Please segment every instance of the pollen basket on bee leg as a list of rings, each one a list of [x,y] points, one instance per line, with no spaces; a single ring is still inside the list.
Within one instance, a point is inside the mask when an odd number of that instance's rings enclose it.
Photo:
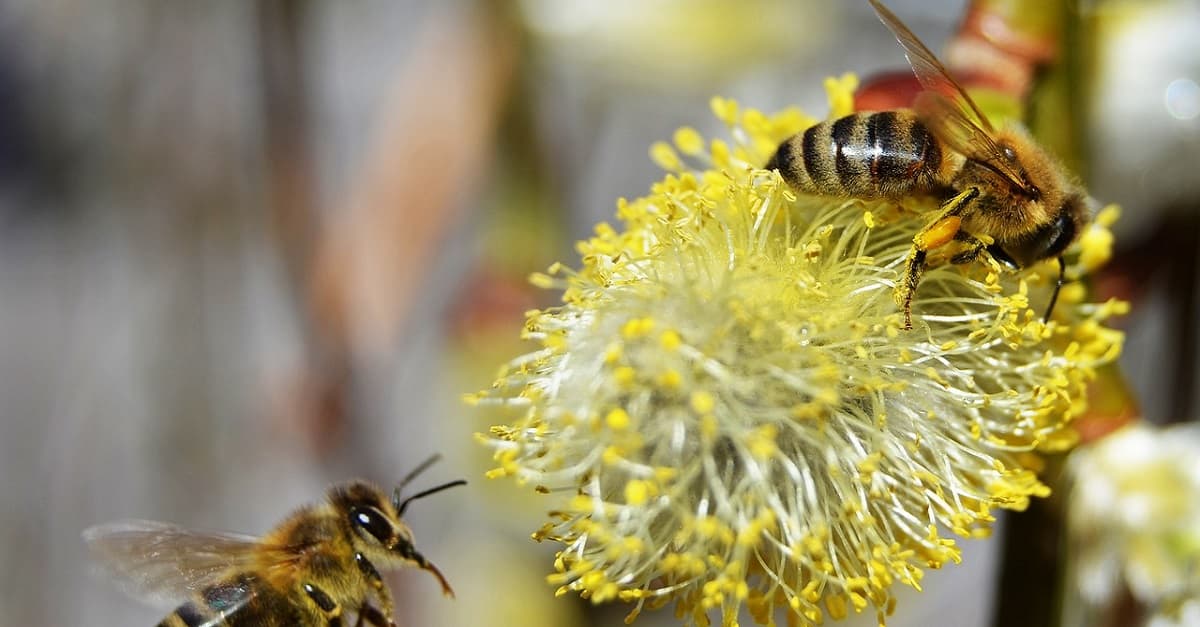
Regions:
[[[914,239],[916,246],[923,250],[929,250],[940,247],[954,240],[960,229],[962,221],[960,216],[948,216],[919,233]]]

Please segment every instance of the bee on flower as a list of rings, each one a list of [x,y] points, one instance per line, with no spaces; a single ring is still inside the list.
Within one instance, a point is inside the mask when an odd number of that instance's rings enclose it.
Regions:
[[[987,537],[997,509],[1019,510],[1049,489],[1036,477],[1037,451],[1063,450],[1074,442],[1068,421],[1083,410],[1084,389],[1096,369],[1120,352],[1121,334],[1102,325],[1124,305],[1084,303],[1082,290],[1064,289],[1053,319],[1042,320],[1056,272],[1037,267],[1023,274],[1002,273],[994,264],[930,264],[909,332],[892,296],[926,207],[919,201],[862,200],[797,195],[775,172],[761,169],[782,141],[817,122],[794,109],[770,116],[716,98],[712,109],[729,127],[733,140],[706,140],[689,128],[651,149],[652,158],[669,172],[646,196],[617,204],[618,227],[601,224],[592,238],[579,244],[580,267],[556,265],[533,281],[563,293],[562,305],[530,314],[524,335],[539,348],[507,363],[494,387],[468,400],[509,407],[514,419],[481,437],[498,462],[490,477],[508,477],[546,493],[551,516],[533,538],[562,543],[549,582],[596,602],[623,601],[637,613],[669,604],[687,625],[736,625],[743,610],[758,624],[812,625],[869,610],[883,620],[895,610],[894,585],[920,586],[924,569],[960,561],[957,539]],[[1097,218],[1068,257],[1074,271],[1103,260],[1112,211]],[[828,80],[833,117],[849,114],[854,77]]]

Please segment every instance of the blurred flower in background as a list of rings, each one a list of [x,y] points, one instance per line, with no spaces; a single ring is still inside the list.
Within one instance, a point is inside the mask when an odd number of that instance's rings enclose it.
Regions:
[[[747,68],[777,55],[795,55],[798,49],[811,49],[824,41],[830,31],[806,29],[802,37],[797,37],[797,24],[814,20],[833,23],[840,15],[810,0],[748,0],[736,3],[725,0],[620,0],[598,3],[587,0],[518,0],[523,22],[552,57],[566,56],[617,83],[642,84],[647,88],[708,83],[715,76],[734,75],[746,72]]]
[[[1193,424],[1162,428],[1145,425],[1131,425],[1073,453],[1067,468],[1071,485],[1067,505],[1069,564],[1067,587],[1070,593],[1063,624],[1068,626],[1123,624],[1112,619],[1126,595],[1142,608],[1144,624],[1159,626],[1200,624],[1200,430]]]
[[[919,588],[923,570],[960,560],[959,549],[945,531],[967,538],[988,536],[995,508],[1020,509],[1049,490],[1036,479],[1034,450],[1062,450],[1074,442],[1066,424],[1084,409],[1084,388],[1097,366],[1116,359],[1122,335],[1100,324],[1123,306],[1064,302],[1055,321],[1040,320],[1049,295],[1046,281],[1000,274],[998,266],[938,267],[926,276],[916,299],[917,330],[904,332],[891,291],[922,219],[920,212],[890,203],[794,196],[776,175],[759,169],[781,141],[815,122],[794,109],[772,117],[718,98],[712,105],[735,139],[706,141],[692,129],[680,129],[672,145],[655,144],[651,156],[671,173],[643,198],[617,203],[622,230],[601,223],[594,237],[578,244],[584,265],[577,271],[558,265],[534,282],[564,291],[563,305],[530,314],[524,335],[542,347],[510,362],[493,389],[469,400],[506,405],[522,415],[485,438],[499,464],[490,476],[510,476],[543,492],[578,494],[553,500],[551,520],[533,536],[563,543],[549,581],[599,603],[618,599],[634,604],[633,614],[672,602],[686,623],[707,624],[712,610],[724,625],[735,625],[743,604],[757,623],[769,624],[783,607],[791,624],[813,625],[873,607],[880,621],[894,610],[893,583]],[[1108,254],[1105,219],[1082,242],[1086,264],[1095,265]],[[854,80],[828,80],[833,118],[850,112]]]

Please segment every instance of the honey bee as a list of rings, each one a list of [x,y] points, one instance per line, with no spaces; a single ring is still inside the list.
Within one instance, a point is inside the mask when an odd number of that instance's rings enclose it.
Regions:
[[[950,259],[952,263],[970,263],[986,250],[995,260],[1013,269],[1024,268],[1046,259],[1057,258],[1060,272],[1045,315],[1048,319],[1064,280],[1063,251],[1076,239],[1090,219],[1087,196],[1081,185],[1017,123],[996,129],[935,56],[892,12],[876,0],[869,0],[878,15],[900,43],[922,88],[911,109],[856,113],[813,126],[783,142],[765,168],[778,170],[784,181],[799,192],[869,199],[931,194],[943,201],[937,216],[916,234],[894,294],[907,330],[912,328],[912,302],[924,270],[928,252],[956,241],[964,247]]]
[[[466,482],[460,479],[401,499],[401,488],[436,457],[422,465],[394,490],[390,501],[381,489],[365,481],[353,481],[330,488],[323,503],[302,507],[261,538],[233,534],[200,532],[169,524],[146,521],[124,521],[91,527],[82,535],[106,572],[128,586],[133,594],[153,602],[185,602],[159,623],[157,627],[230,627],[257,626],[340,627],[347,612],[357,614],[356,626],[394,627],[392,596],[378,569],[408,564],[428,571],[437,578],[445,595],[453,596],[452,589],[440,571],[415,549],[410,529],[400,520],[409,502]],[[372,595],[379,601],[377,607],[369,602]]]

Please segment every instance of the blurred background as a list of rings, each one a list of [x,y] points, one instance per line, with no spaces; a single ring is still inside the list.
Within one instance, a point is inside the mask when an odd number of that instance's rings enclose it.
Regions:
[[[499,364],[529,348],[516,341],[525,310],[554,303],[555,295],[530,288],[525,277],[558,259],[574,265],[573,242],[613,215],[616,198],[640,195],[662,174],[646,155],[649,145],[684,125],[720,134],[707,103],[716,94],[768,112],[791,105],[824,115],[823,77],[905,69],[902,53],[865,2],[802,0],[477,0],[328,3],[309,1],[0,0],[0,557],[0,625],[151,625],[166,613],[125,598],[114,586],[91,575],[79,533],[92,524],[130,516],[259,534],[336,481],[358,476],[389,485],[433,452],[445,457],[417,486],[466,476],[471,485],[414,504],[408,515],[420,548],[455,584],[458,600],[444,599],[425,572],[392,574],[401,625],[592,626],[620,624],[626,608],[595,608],[570,596],[555,599],[545,581],[554,548],[529,541],[546,505],[506,483],[485,481],[490,456],[471,436],[503,418],[462,406],[460,395],[488,386]],[[1200,5],[1193,0],[1079,0],[1066,7],[1064,26],[1037,40],[1068,70],[1058,115],[1032,120],[1063,132],[1059,150],[1084,177],[1097,200],[1123,204],[1116,260],[1095,289],[1134,301],[1122,363],[1142,417],[1157,424],[1195,419],[1200,238]],[[892,625],[993,625],[1003,544],[967,541],[965,565],[929,575],[925,594],[905,593]],[[980,2],[983,19],[962,28],[967,2],[895,0],[888,4],[936,51],[962,32],[995,33],[1008,2]],[[976,69],[1000,63],[975,49],[960,36],[956,60]],[[673,625],[668,611],[643,615],[638,624]]]

